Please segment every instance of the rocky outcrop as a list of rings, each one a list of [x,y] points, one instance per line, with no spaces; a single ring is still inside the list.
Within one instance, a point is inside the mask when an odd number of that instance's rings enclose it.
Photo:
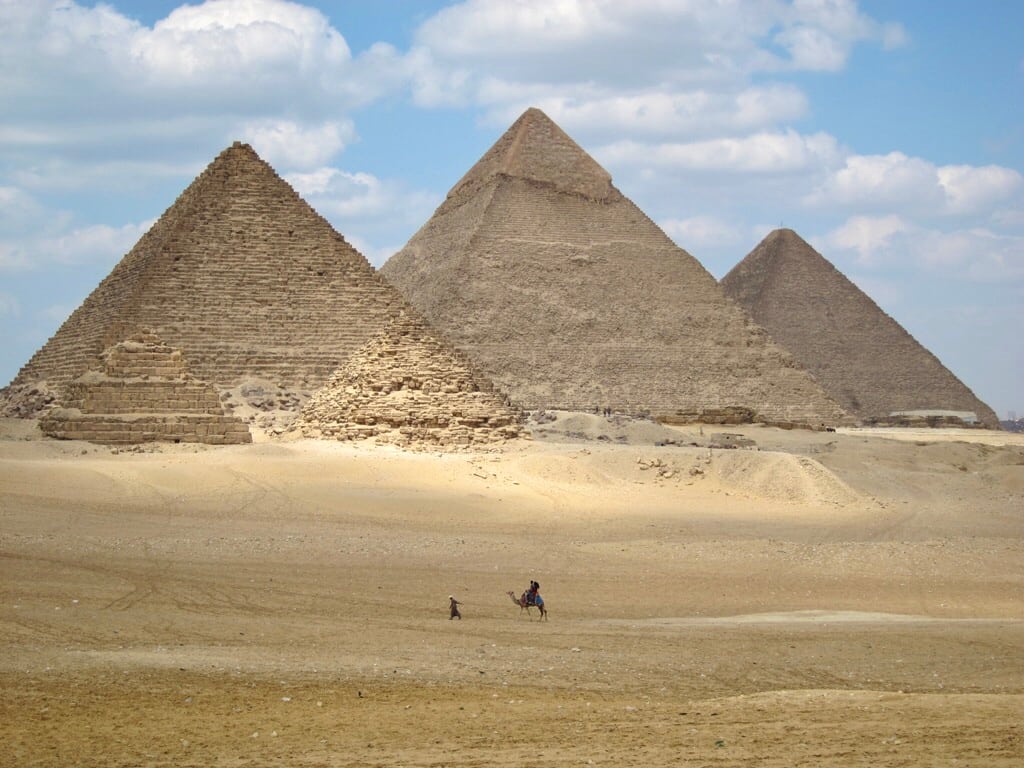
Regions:
[[[487,375],[518,407],[592,411],[596,408],[684,421],[710,414],[751,412],[758,421],[814,425],[842,423],[847,415],[816,381],[724,295],[712,276],[612,185],[610,175],[542,112],[530,108],[453,188],[429,221],[382,267],[382,273],[424,317]]]
[[[174,442],[218,444],[250,443],[252,439],[247,424],[224,413],[217,390],[208,384],[191,376],[181,351],[168,346],[153,334],[140,333],[104,351],[102,370],[87,372],[65,386],[63,396],[58,406],[47,411],[40,419],[40,429],[48,436],[64,439],[78,439],[108,445],[126,445],[150,442]]]
[[[408,447],[448,448],[499,442],[520,436],[522,432],[520,413],[506,404],[490,383],[474,371],[469,362],[427,328],[423,322],[407,313],[396,320],[349,358],[322,389],[313,395],[302,411],[296,427],[304,436],[352,440],[372,439],[378,443],[390,443]]]

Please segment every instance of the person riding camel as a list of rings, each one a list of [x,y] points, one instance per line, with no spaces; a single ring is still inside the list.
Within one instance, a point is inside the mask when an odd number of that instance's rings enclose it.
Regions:
[[[526,593],[526,601],[528,605],[536,605],[539,594],[539,583],[531,579],[529,590]]]

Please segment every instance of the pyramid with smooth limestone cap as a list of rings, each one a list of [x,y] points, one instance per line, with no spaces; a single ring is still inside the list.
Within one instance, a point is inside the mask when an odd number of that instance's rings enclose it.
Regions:
[[[679,421],[753,419],[776,423],[833,424],[845,420],[845,412],[789,354],[780,348],[736,306],[726,299],[716,281],[692,256],[677,246],[638,208],[613,186],[610,175],[540,110],[528,109],[451,191],[429,221],[382,267],[382,272],[424,316],[522,408],[609,409]]]
[[[753,319],[815,375],[824,388],[850,412],[868,423],[900,423],[913,413],[972,417],[985,426],[998,429],[997,415],[933,355],[792,229],[780,229],[771,233],[720,281],[725,293],[748,311]]]

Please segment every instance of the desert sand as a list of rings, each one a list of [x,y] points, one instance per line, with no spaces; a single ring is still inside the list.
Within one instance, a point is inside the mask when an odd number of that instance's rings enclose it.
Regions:
[[[1024,438],[980,430],[840,430],[833,433],[751,427],[678,427],[580,414],[533,425],[534,437],[489,452],[431,453],[313,440],[269,441],[226,447],[167,445],[122,452],[86,443],[40,439],[31,422],[5,420],[0,434],[0,764],[15,766],[561,766],[565,765],[804,766],[1018,766],[1024,764]],[[522,589],[537,579],[550,611],[547,622],[521,611],[505,593]],[[462,621],[448,619],[448,595],[462,601]]]

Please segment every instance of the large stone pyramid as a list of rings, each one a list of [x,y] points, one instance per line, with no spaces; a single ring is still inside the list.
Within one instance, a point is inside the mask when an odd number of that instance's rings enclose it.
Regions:
[[[867,422],[892,422],[894,414],[958,412],[974,414],[983,425],[998,429],[997,415],[935,357],[794,231],[782,228],[771,233],[720,281],[724,290],[817,377],[826,390],[850,412]]]
[[[448,447],[497,442],[521,436],[520,413],[508,405],[490,382],[478,374],[467,360],[411,313],[403,313],[353,355],[306,404],[296,425],[304,436],[354,440],[370,439],[412,447]]]
[[[204,170],[19,373],[5,392],[5,411],[17,415],[31,415],[32,405],[19,401],[53,391],[59,400],[65,385],[89,369],[100,369],[100,355],[106,349],[146,328],[188,357],[194,375],[223,391],[252,380],[269,382],[282,392],[318,389],[349,355],[383,328],[405,302],[352,247],[248,146],[237,142],[223,152]]]
[[[382,267],[382,272],[426,318],[487,374],[522,408],[609,409],[681,420],[714,419],[726,413],[745,412],[768,422],[837,423],[846,414],[797,363],[724,296],[716,281],[695,259],[679,247],[612,185],[610,175],[541,111],[528,109],[451,191],[429,221]]]

